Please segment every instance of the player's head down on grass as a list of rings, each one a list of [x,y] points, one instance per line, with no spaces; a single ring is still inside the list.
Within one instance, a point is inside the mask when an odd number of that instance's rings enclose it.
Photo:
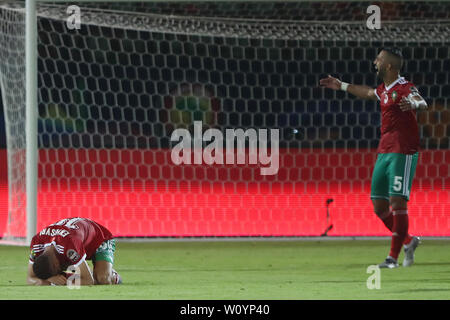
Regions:
[[[108,229],[92,220],[79,217],[74,217],[58,221],[44,228],[32,238],[30,247],[31,251],[28,268],[27,283],[31,285],[70,285],[76,277],[78,285],[114,284],[118,284],[122,282],[120,275],[113,269],[115,246],[115,239]],[[93,269],[92,271],[86,260],[92,261]]]
[[[36,276],[40,279],[45,280],[59,274],[63,271],[57,257],[55,253],[56,249],[52,246],[50,246],[45,249],[43,253],[35,259],[33,266],[33,271]]]

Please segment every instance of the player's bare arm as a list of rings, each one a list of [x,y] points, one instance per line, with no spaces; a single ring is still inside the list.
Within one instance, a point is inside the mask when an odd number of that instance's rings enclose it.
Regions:
[[[80,285],[92,285],[96,284],[94,280],[92,272],[89,267],[89,266],[85,260],[79,265],[80,277]]]
[[[39,278],[35,275],[33,270],[31,262],[28,266],[27,284],[32,285],[38,286],[59,285],[67,285],[67,278],[64,274],[60,274],[56,275],[44,280]],[[79,266],[80,285],[94,285],[95,283],[92,273],[86,261],[83,261]],[[70,274],[67,275],[70,276]]]
[[[359,98],[364,99],[376,100],[378,99],[373,88],[363,85],[358,85],[345,83],[338,79],[328,75],[328,77],[320,80],[320,86],[334,90],[341,90],[346,91]]]
[[[62,286],[67,284],[67,278],[62,274],[58,274],[60,275],[53,276],[47,279],[47,281],[51,283],[53,285],[58,285]]]

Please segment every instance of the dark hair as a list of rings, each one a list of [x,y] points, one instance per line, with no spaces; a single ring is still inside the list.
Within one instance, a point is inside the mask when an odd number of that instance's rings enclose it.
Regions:
[[[390,56],[390,57],[394,58],[392,62],[393,67],[397,68],[400,71],[403,65],[403,57],[402,52],[399,48],[395,47],[388,47],[386,48],[382,48],[382,52],[383,51],[387,52]]]
[[[50,256],[44,253],[45,254],[42,254],[36,258],[33,264],[33,271],[36,276],[40,279],[46,280],[47,279],[55,275],[55,269],[54,271],[51,263]]]
[[[403,59],[402,51],[399,48],[395,47],[385,47],[387,48],[382,48],[382,50],[386,51],[393,55],[399,57],[397,58]]]

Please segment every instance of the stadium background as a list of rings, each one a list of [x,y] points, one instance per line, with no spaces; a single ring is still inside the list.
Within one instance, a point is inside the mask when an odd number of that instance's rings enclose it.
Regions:
[[[450,225],[449,176],[449,133],[450,64],[448,43],[375,41],[265,40],[211,37],[205,45],[200,38],[148,32],[126,32],[104,28],[85,28],[71,41],[57,34],[63,24],[42,19],[40,23],[39,62],[40,76],[39,127],[40,164],[39,169],[38,228],[66,216],[87,216],[104,224],[118,236],[319,236],[327,226],[325,205],[327,198],[335,201],[329,206],[334,229],[328,234],[339,236],[389,235],[373,213],[369,197],[371,172],[376,156],[375,151],[379,138],[380,113],[377,102],[359,100],[341,92],[333,92],[318,87],[319,79],[329,74],[338,75],[342,80],[376,87],[378,83],[371,64],[380,47],[394,45],[402,49],[406,61],[402,75],[413,82],[428,102],[430,110],[418,114],[422,140],[422,149],[410,201],[411,231],[418,235],[449,236]],[[170,160],[170,134],[176,127],[189,127],[193,120],[203,120],[205,127],[224,128],[281,128],[280,170],[276,176],[258,176],[258,166],[174,166]],[[120,9],[182,15],[213,16],[217,14],[247,18],[341,21],[365,21],[368,2],[308,3],[289,3],[255,5],[234,3],[120,5]],[[382,20],[447,19],[450,12],[448,2],[380,3]],[[5,234],[8,210],[6,152],[3,148],[0,152],[0,235]],[[2,148],[6,147],[5,128],[0,129]],[[101,56],[102,44],[114,54]],[[70,50],[58,49],[58,45],[68,46]],[[135,56],[136,50],[145,54]]]

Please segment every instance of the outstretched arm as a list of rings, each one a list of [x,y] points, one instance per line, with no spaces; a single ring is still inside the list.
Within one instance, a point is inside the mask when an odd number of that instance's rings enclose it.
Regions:
[[[328,77],[320,80],[320,86],[334,90],[341,90],[346,91],[359,98],[363,99],[378,100],[378,98],[375,93],[375,89],[367,86],[350,84],[343,82],[340,80],[329,75]]]

